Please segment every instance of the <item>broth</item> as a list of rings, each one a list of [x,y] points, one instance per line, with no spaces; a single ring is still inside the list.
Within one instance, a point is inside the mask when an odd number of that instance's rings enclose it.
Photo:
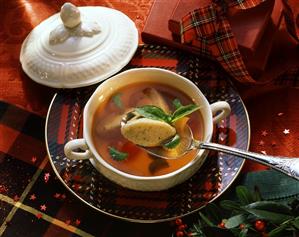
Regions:
[[[146,151],[124,138],[120,130],[120,120],[123,115],[134,108],[145,105],[154,105],[159,106],[161,102],[152,101],[152,92],[157,92],[163,98],[165,110],[172,113],[175,109],[173,103],[173,99],[178,99],[184,105],[195,103],[189,97],[180,91],[172,87],[166,85],[155,83],[137,83],[122,88],[114,93],[112,96],[100,104],[93,118],[92,127],[92,137],[93,143],[97,151],[105,161],[117,169],[130,174],[140,176],[155,176],[167,174],[179,169],[194,159],[197,153],[196,149],[175,160],[166,160],[150,156]],[[196,139],[203,139],[203,120],[199,110],[189,115],[189,119],[188,124],[192,130]],[[127,153],[129,155],[125,160],[119,161],[114,160],[109,153],[108,147],[113,147],[119,151]]]

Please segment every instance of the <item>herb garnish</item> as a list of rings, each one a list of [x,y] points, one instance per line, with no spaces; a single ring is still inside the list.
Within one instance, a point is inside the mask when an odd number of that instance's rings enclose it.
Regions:
[[[110,146],[108,147],[109,153],[112,158],[113,159],[117,161],[121,161],[125,160],[128,156],[128,153],[118,151],[118,150]]]
[[[172,119],[171,121],[172,123],[180,119],[181,118],[186,116],[194,112],[200,108],[199,106],[194,104],[189,104],[191,105],[182,106],[177,109],[176,109],[172,115]]]
[[[172,103],[175,108],[175,109],[179,109],[182,105],[180,100],[177,98],[173,100]]]
[[[179,135],[177,133],[171,140],[163,144],[163,147],[170,149],[172,149],[176,147],[180,142],[180,140],[181,140]]]
[[[152,105],[146,105],[144,106],[135,108],[135,111],[142,116],[146,118],[152,119],[155,120],[163,121],[169,123],[171,122],[171,116],[167,114],[160,108],[156,106]]]
[[[140,117],[156,120],[168,123],[169,125],[174,126],[174,123],[180,119],[200,109],[200,106],[196,105],[197,104],[182,105],[179,99],[174,99],[172,102],[175,108],[176,108],[174,112],[172,113],[167,113],[162,109],[161,108],[154,105],[145,105],[134,109],[133,113]],[[167,141],[163,143],[163,147],[168,149],[172,149],[174,148],[180,143],[181,139],[178,133],[175,136],[171,138]]]
[[[175,122],[181,118],[186,116],[194,112],[200,108],[199,106],[194,104],[189,104],[191,105],[180,106],[174,111],[172,115],[166,113],[160,108],[156,106],[152,105],[147,105],[140,107],[135,108],[135,111],[143,117],[155,120],[163,121],[168,123],[171,124]]]
[[[123,104],[121,98],[121,93],[119,93],[115,94],[112,98],[112,100],[117,107],[121,109],[123,108]]]

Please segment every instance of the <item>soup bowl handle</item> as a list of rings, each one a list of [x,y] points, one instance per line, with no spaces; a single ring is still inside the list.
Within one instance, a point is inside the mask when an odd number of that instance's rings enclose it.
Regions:
[[[210,104],[210,106],[212,113],[213,117],[213,121],[214,123],[218,123],[230,114],[231,110],[231,108],[229,104],[225,101],[220,101]]]
[[[90,159],[92,156],[92,154],[89,149],[86,143],[85,139],[73,139],[75,140],[71,140],[65,144],[64,148],[64,152],[67,158],[74,160],[81,160]],[[78,149],[83,150],[81,151],[74,151]]]

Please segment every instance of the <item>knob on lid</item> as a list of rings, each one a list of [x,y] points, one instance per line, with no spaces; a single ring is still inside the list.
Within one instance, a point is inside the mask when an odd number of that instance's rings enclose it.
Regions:
[[[97,83],[105,79],[119,71],[129,62],[137,48],[138,44],[138,33],[134,23],[124,14],[119,11],[113,9],[102,7],[77,7],[70,3],[65,3],[62,7],[60,12],[50,17],[34,28],[23,42],[20,57],[22,68],[29,77],[38,83],[57,88],[72,88],[85,86]]]

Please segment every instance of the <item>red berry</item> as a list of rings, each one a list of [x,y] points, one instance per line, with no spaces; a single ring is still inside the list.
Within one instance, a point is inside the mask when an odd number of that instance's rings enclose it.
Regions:
[[[176,234],[177,237],[184,237],[184,233],[181,231],[177,231]]]
[[[226,223],[222,222],[218,224],[218,227],[223,228],[225,228],[225,224]]]
[[[183,224],[182,220],[180,219],[176,219],[175,222],[175,224],[179,226]]]
[[[187,228],[187,225],[185,224],[180,225],[178,226],[178,230],[183,230]]]
[[[245,224],[240,224],[239,227],[240,229],[244,229],[245,228]]]
[[[265,228],[265,222],[261,220],[257,220],[256,222],[255,220],[255,229],[258,231],[263,231]]]
[[[262,232],[262,237],[268,237],[268,234],[266,232]]]

